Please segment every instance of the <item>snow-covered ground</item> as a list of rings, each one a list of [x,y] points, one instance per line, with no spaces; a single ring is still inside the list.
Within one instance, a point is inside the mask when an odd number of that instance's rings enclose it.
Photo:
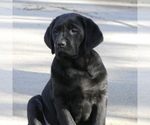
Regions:
[[[138,82],[144,80],[142,79],[138,80],[138,75],[144,75],[139,73],[137,68],[138,54],[137,48],[138,40],[142,40],[137,35],[138,30],[137,27],[137,19],[143,19],[145,12],[138,16],[137,6],[134,2],[118,2],[122,0],[116,0],[117,2],[112,2],[111,0],[103,1],[95,0],[91,1],[87,0],[75,0],[71,2],[68,0],[60,0],[56,2],[56,0],[14,0],[13,3],[3,0],[0,5],[5,15],[0,13],[0,23],[9,27],[2,27],[0,34],[4,32],[8,34],[2,34],[2,40],[5,36],[13,41],[10,45],[9,50],[13,49],[12,53],[8,53],[10,56],[13,52],[13,58],[6,56],[5,51],[5,42],[2,41],[1,58],[1,62],[7,68],[0,67],[0,78],[6,77],[7,84],[0,85],[0,124],[27,125],[26,110],[27,102],[33,95],[40,94],[50,77],[50,68],[53,57],[45,44],[43,39],[45,31],[48,26],[53,19],[60,14],[73,12],[78,13],[93,19],[98,24],[104,35],[104,42],[94,49],[101,55],[108,72],[109,94],[108,108],[107,113],[107,125],[136,125],[138,116],[138,92],[142,93],[143,89],[138,89]],[[145,23],[139,23],[140,28],[138,29],[145,27],[147,32],[148,19],[147,18],[141,21]],[[146,119],[146,121],[150,122],[150,114],[140,114],[141,118]],[[145,62],[142,60],[139,67],[149,68],[149,64]],[[148,8],[148,4],[139,4],[140,7]],[[146,50],[143,51],[147,53],[144,58],[148,57],[148,46],[146,46]],[[13,14],[13,25],[7,25],[12,23],[8,22],[12,17]],[[12,65],[8,63],[8,59],[13,59]],[[13,67],[6,70],[9,67],[3,62],[7,62],[10,67]],[[147,41],[146,31],[143,35]],[[144,108],[149,110],[147,103]],[[141,47],[139,51],[142,57],[143,56],[141,52]],[[14,30],[11,35],[10,29]],[[143,40],[142,46],[146,45]],[[14,72],[9,72],[11,68]],[[8,10],[13,10],[13,13],[12,13]],[[14,8],[11,8],[12,4]]]

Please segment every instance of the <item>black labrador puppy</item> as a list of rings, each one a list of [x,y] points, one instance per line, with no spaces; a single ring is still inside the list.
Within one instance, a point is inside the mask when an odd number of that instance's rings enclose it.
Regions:
[[[51,78],[45,87],[41,95],[35,96],[29,100],[28,105],[28,125],[46,125],[47,122],[51,125],[105,125],[106,110],[107,100],[107,81],[106,79],[107,75],[106,70],[99,55],[92,49],[103,41],[103,37],[102,33],[97,25],[90,19],[75,13],[70,13],[61,15],[55,18],[47,29],[44,38],[46,45],[50,48],[52,53],[56,55],[53,61],[51,69]]]

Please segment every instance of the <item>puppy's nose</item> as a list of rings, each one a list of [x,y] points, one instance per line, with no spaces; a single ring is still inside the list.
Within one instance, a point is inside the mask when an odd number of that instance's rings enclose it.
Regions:
[[[58,47],[65,47],[66,46],[66,42],[64,41],[59,42],[57,43]]]

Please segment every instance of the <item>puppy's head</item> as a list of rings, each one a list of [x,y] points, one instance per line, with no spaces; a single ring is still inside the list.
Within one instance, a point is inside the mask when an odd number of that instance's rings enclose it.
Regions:
[[[56,56],[61,57],[69,57],[74,58],[79,56],[80,54],[80,52],[89,53],[91,49],[92,49],[97,46],[97,45],[103,41],[103,36],[100,30],[96,24],[90,19],[75,13],[71,13],[69,14],[64,14],[59,16],[55,18],[47,29],[44,38],[44,40],[46,44],[51,50],[52,54],[56,53]]]

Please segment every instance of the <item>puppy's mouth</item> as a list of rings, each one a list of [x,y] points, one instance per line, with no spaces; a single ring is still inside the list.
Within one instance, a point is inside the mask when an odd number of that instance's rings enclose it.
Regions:
[[[77,53],[76,55],[74,54],[70,54],[66,52],[63,48],[60,48],[56,53],[56,57],[61,58],[67,58],[65,57],[70,58],[77,58],[78,57]]]

